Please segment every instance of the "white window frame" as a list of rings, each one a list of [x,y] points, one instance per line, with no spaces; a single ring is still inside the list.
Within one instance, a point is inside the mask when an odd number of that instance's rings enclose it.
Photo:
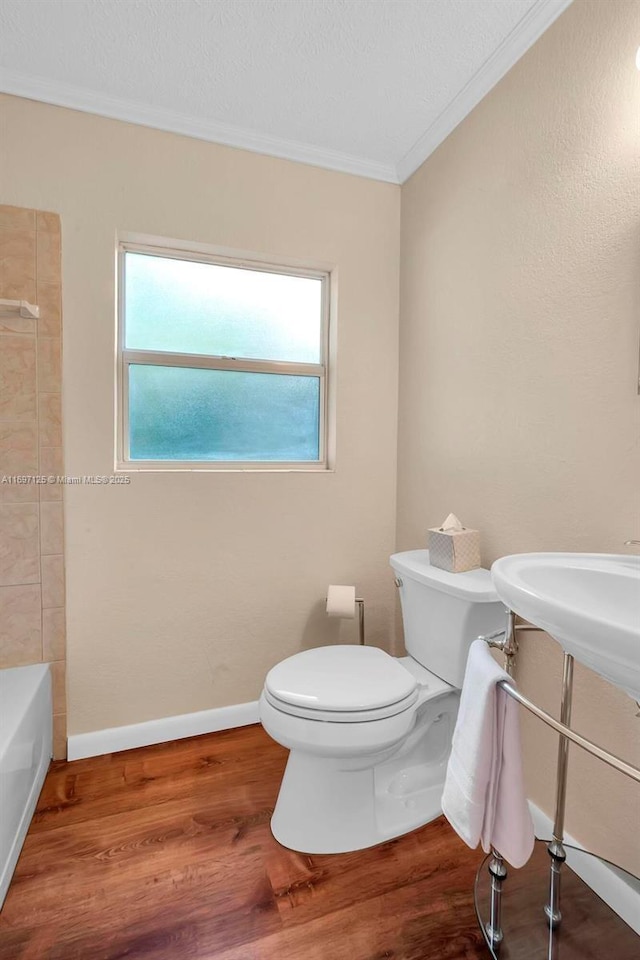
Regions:
[[[278,264],[254,259],[233,257],[193,250],[143,243],[119,241],[117,251],[117,390],[116,469],[128,472],[141,471],[266,471],[271,472],[328,471],[328,380],[331,271]],[[255,271],[321,280],[321,303],[320,362],[315,364],[160,351],[126,349],[125,344],[126,313],[125,308],[125,256],[129,251],[169,259],[186,260]],[[236,460],[131,460],[129,447],[129,368],[131,364],[212,369],[262,373],[309,376],[319,379],[319,459],[314,461]]]

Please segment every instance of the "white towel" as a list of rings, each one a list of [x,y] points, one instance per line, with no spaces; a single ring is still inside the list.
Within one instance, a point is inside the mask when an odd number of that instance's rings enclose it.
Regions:
[[[524,790],[518,709],[517,703],[497,685],[502,680],[514,682],[494,660],[485,641],[476,639],[471,646],[466,668],[459,711],[446,776],[442,802],[443,812],[455,830],[470,847],[475,848],[480,841],[486,853],[493,847],[515,867],[522,867],[533,853],[534,829]]]

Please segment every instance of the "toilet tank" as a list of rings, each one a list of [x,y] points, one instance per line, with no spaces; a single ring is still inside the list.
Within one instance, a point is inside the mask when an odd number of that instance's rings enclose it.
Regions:
[[[399,584],[406,648],[409,655],[449,684],[461,689],[470,645],[478,636],[506,628],[506,609],[494,590],[489,571],[481,568],[461,573],[452,573],[430,565],[428,550],[415,550],[391,555],[390,562]]]

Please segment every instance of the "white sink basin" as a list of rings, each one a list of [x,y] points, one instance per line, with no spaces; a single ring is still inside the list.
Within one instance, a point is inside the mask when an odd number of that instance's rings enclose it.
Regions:
[[[495,561],[491,569],[493,582],[500,599],[519,616],[547,631],[564,649],[578,660],[626,692],[636,700],[640,700],[640,556],[566,553],[534,553],[508,556]]]

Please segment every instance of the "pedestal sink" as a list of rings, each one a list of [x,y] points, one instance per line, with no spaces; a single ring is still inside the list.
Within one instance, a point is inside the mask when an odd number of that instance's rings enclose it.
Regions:
[[[492,564],[491,573],[495,588],[501,600],[519,616],[549,633],[564,649],[582,663],[625,691],[636,701],[640,700],[640,556],[622,555],[564,553],[531,553],[503,557]]]

